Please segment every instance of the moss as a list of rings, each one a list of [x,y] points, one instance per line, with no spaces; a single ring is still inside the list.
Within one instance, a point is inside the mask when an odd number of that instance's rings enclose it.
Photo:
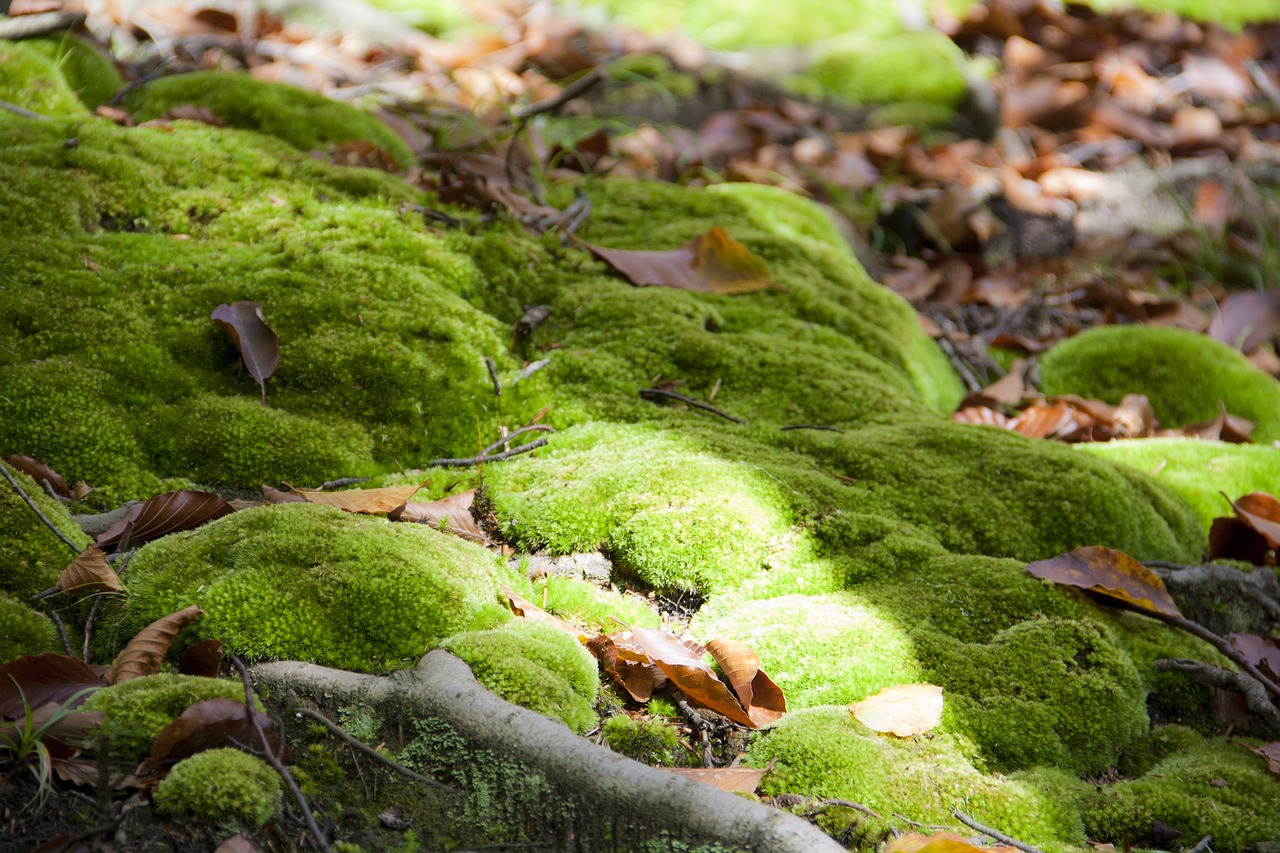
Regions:
[[[47,616],[29,607],[22,601],[0,590],[0,664],[21,656],[62,651],[55,625]]]
[[[316,93],[284,84],[258,80],[247,75],[218,72],[195,72],[156,79],[131,93],[123,103],[138,121],[151,120],[179,106],[195,105],[207,108],[230,125],[273,135],[304,151],[333,148],[338,143],[351,140],[370,140],[390,152],[403,167],[412,162],[413,156],[407,145],[387,127],[373,117],[352,106],[334,101]]]
[[[193,703],[214,698],[229,698],[244,703],[245,690],[238,681],[170,674],[165,673],[131,679],[93,693],[84,704],[84,710],[101,711],[105,714],[103,730],[110,740],[111,755],[133,761],[139,761],[148,754],[155,738],[163,728],[176,719]]]
[[[764,766],[773,759],[778,764],[763,780],[760,793],[772,795],[789,792],[803,792],[813,796],[853,800],[883,814],[901,814],[920,823],[951,824],[956,808],[1025,842],[1038,845],[1054,843],[1084,844],[1077,815],[1057,802],[1037,786],[980,772],[965,755],[967,747],[949,734],[903,740],[877,735],[855,720],[845,706],[812,708],[789,714],[774,727],[758,737],[748,749],[748,762],[753,766]]]
[[[224,748],[201,752],[176,764],[158,786],[152,798],[158,813],[173,817],[191,817],[228,832],[244,829],[256,829],[278,814],[282,800],[280,778],[273,769],[261,759],[235,749]]]
[[[1192,742],[1162,759],[1143,777],[1106,786],[1088,797],[1082,812],[1090,839],[1134,846],[1157,846],[1168,841],[1154,835],[1154,820],[1181,833],[1181,838],[1197,839],[1213,834],[1215,850],[1236,853],[1254,844],[1280,838],[1280,787],[1268,771],[1264,761],[1230,740],[1189,738]]]
[[[1280,387],[1275,378],[1255,367],[1239,351],[1205,336],[1183,330],[1136,326],[1110,326],[1096,328],[1061,342],[1040,358],[1041,385],[1047,394],[1076,394],[1117,404],[1125,394],[1146,394],[1159,420],[1164,426],[1179,426],[1213,419],[1218,415],[1220,401],[1230,413],[1255,422],[1254,440],[1265,443],[1280,438]]]
[[[22,600],[54,586],[60,574],[74,558],[67,547],[5,482],[0,490],[0,590]],[[44,515],[52,521],[64,535],[81,548],[89,544],[89,539],[71,519],[63,505],[49,496],[28,476],[15,471],[1,462]],[[3,455],[20,451],[5,451]]]
[[[592,633],[611,633],[621,626],[657,628],[659,623],[658,614],[645,599],[633,594],[625,594],[609,589],[603,589],[590,582],[568,577],[549,576],[534,582],[532,601],[557,616]]]
[[[29,40],[24,43],[52,60],[78,99],[86,106],[92,109],[109,102],[125,84],[113,61],[99,49],[87,40],[66,33],[59,37],[51,37]]]
[[[517,584],[483,548],[420,525],[399,524],[305,504],[286,504],[245,510],[205,526],[194,533],[170,536],[148,545],[134,556],[129,573],[130,594],[124,604],[109,615],[104,636],[117,647],[152,620],[194,603],[207,611],[186,636],[191,640],[216,636],[225,643],[228,652],[256,659],[295,659],[360,671],[385,671],[410,665],[447,635],[466,629],[485,604],[496,601],[499,581]]]
[[[500,628],[454,635],[443,642],[442,646],[469,664],[477,679],[493,692],[514,703],[560,720],[579,733],[595,726],[597,717],[591,707],[599,685],[596,662],[574,637],[555,626],[523,619],[515,619]]]
[[[965,54],[948,38],[932,29],[877,38],[854,32],[828,39],[814,45],[814,56],[808,73],[830,92],[846,100],[860,104],[912,101],[954,106],[963,99],[966,89],[964,70]]]
[[[927,680],[945,687],[946,719],[976,742],[994,769],[1008,771],[1042,765],[1056,767],[1082,775],[1100,772],[1116,764],[1124,750],[1147,731],[1146,691],[1140,675],[1111,632],[1096,622],[1042,619],[1025,622],[998,634],[989,644],[965,643],[924,630],[914,636]]]
[[[675,727],[660,719],[632,718],[622,713],[606,719],[602,724],[601,729],[605,744],[612,750],[642,763],[654,766],[688,766],[690,755],[679,746],[678,733]]]
[[[59,70],[56,62],[39,49],[23,42],[7,40],[0,44],[0,99],[48,118],[60,117],[85,118],[90,114]],[[0,123],[28,125],[32,121],[6,112]]]
[[[1073,445],[1078,451],[1126,465],[1148,473],[1152,478],[1180,496],[1193,508],[1206,535],[1214,517],[1233,516],[1233,511],[1222,495],[1223,491],[1233,499],[1254,491],[1271,492],[1280,480],[1280,451],[1269,445],[1246,445],[1178,438],[1156,438]]]

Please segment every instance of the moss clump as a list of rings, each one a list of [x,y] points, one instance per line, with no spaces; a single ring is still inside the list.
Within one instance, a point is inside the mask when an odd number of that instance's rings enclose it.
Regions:
[[[89,112],[58,70],[56,62],[39,49],[23,42],[6,40],[0,43],[0,99],[48,118],[89,118]],[[29,119],[15,117],[13,113],[5,112],[0,117],[0,123],[23,124],[30,123]]]
[[[877,38],[854,32],[822,41],[814,45],[814,57],[808,73],[830,93],[854,103],[920,102],[950,106],[956,106],[965,96],[964,53],[948,38],[932,29]]]
[[[658,613],[642,597],[601,588],[592,583],[575,578],[554,576],[549,576],[534,582],[532,601],[560,618],[594,633],[619,631],[622,626],[658,628],[659,623]]]
[[[1222,495],[1223,491],[1233,499],[1254,491],[1272,492],[1280,480],[1280,451],[1269,445],[1247,445],[1179,438],[1154,438],[1148,439],[1077,444],[1073,446],[1079,451],[1138,469],[1180,496],[1193,508],[1206,535],[1214,518],[1234,515],[1233,511]]]
[[[776,726],[759,736],[748,749],[748,764],[761,767],[776,759],[775,769],[762,780],[761,794],[800,792],[815,796],[853,800],[883,814],[899,813],[919,822],[951,824],[957,807],[1025,842],[1037,845],[1051,843],[1083,844],[1078,815],[1032,784],[983,774],[968,760],[964,743],[948,733],[903,740],[875,734],[853,718],[846,706],[810,708],[786,715]]]
[[[235,749],[224,748],[205,751],[179,762],[160,783],[152,798],[158,813],[169,816],[195,818],[225,832],[259,828],[278,813],[282,799],[280,779],[274,770],[261,759]]]
[[[447,635],[466,629],[486,604],[496,601],[499,582],[518,583],[482,548],[420,525],[399,524],[306,504],[288,504],[244,510],[205,526],[194,533],[166,537],[145,547],[133,558],[129,574],[130,596],[109,618],[106,633],[117,647],[152,620],[195,603],[207,611],[191,630],[191,639],[217,637],[230,652],[255,659],[294,659],[365,672],[380,672],[408,666]]]
[[[331,100],[319,94],[289,85],[258,80],[247,75],[221,72],[196,72],[161,78],[133,91],[125,100],[126,107],[139,122],[157,118],[175,107],[195,105],[207,108],[231,126],[257,131],[275,136],[303,151],[328,148],[348,140],[368,140],[389,151],[403,167],[414,158],[407,145],[387,127],[375,118],[354,107]]]
[[[75,557],[7,483],[0,483],[0,590],[22,600],[54,586],[60,574]],[[82,548],[88,545],[90,540],[71,519],[63,505],[51,498],[29,477],[0,462],[13,476],[26,493],[65,536]]]
[[[607,718],[602,724],[601,729],[605,744],[612,750],[642,763],[654,766],[685,766],[689,764],[690,755],[679,746],[678,731],[663,719],[643,718],[633,718],[623,713]]]
[[[1007,771],[1042,765],[1056,767],[1082,775],[1099,772],[1116,764],[1125,749],[1144,734],[1149,726],[1145,704],[1146,690],[1139,673],[1109,630],[1096,622],[1040,619],[1021,623],[997,635],[989,644],[965,643],[924,630],[914,635],[927,680],[945,687],[946,718],[972,738],[995,769]]]
[[[24,655],[35,655],[47,652],[60,652],[62,649],[55,625],[47,616],[32,609],[22,601],[0,590],[0,664]]]
[[[1225,344],[1185,330],[1135,326],[1105,326],[1091,330],[1061,342],[1040,358],[1040,373],[1043,390],[1050,394],[1072,394],[1118,403],[1125,394],[1144,394],[1149,398],[1158,419],[1166,426],[1180,426],[1212,419],[1218,415],[1220,401],[1228,412],[1255,422],[1254,440],[1265,443],[1280,438],[1280,382],[1251,364],[1242,354]]]
[[[109,737],[112,756],[135,761],[140,760],[148,754],[155,738],[163,728],[176,719],[193,703],[214,698],[228,698],[244,703],[244,686],[237,681],[163,673],[128,680],[95,692],[86,701],[82,709],[104,712],[103,732]]]
[[[597,718],[591,706],[599,685],[596,661],[574,637],[555,626],[516,618],[500,628],[459,634],[448,638],[440,645],[469,664],[477,679],[493,692],[514,703],[562,721],[576,732],[581,733],[594,726]]]
[[[90,109],[108,103],[125,84],[114,63],[96,47],[84,39],[66,33],[61,37],[33,39],[23,42],[51,59],[79,100]]]
[[[1154,835],[1155,820],[1181,833],[1181,838],[1199,839],[1212,833],[1215,850],[1236,853],[1258,842],[1280,839],[1280,789],[1263,760],[1241,748],[1241,744],[1224,739],[1203,739],[1193,736],[1190,743],[1157,763],[1147,774],[1137,779],[1117,783],[1091,793],[1081,810],[1090,839],[1132,846],[1159,846],[1168,839]]]

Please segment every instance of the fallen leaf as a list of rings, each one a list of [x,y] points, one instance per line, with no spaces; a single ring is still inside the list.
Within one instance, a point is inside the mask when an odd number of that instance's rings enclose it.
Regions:
[[[82,691],[106,687],[108,682],[81,659],[61,654],[46,653],[19,657],[0,666],[0,718],[15,719],[22,717],[26,708],[37,708],[50,703],[62,705]],[[88,696],[87,692],[76,701],[76,705]]]
[[[392,153],[368,140],[348,140],[337,145],[331,158],[333,165],[372,168],[391,173],[397,173],[401,167]]]
[[[1260,636],[1233,632],[1228,635],[1234,646],[1252,664],[1258,668],[1274,680],[1280,677],[1280,638]]]
[[[761,668],[757,654],[746,644],[734,640],[716,639],[707,643],[707,649],[725,676],[742,706],[757,727],[774,722],[786,713],[785,697],[781,690]]]
[[[1220,517],[1212,521],[1209,536],[1209,547],[1208,560],[1228,559],[1245,561],[1256,565],[1264,565],[1273,550],[1268,541],[1251,526],[1238,518],[1230,517]]]
[[[212,312],[211,319],[230,337],[250,374],[260,386],[262,399],[265,405],[265,382],[274,372],[279,362],[279,342],[277,334],[267,325],[263,316],[261,303],[249,301],[241,301],[230,304],[221,304]]]
[[[106,550],[119,543],[126,529],[133,523],[128,542],[135,543],[149,541],[172,533],[196,528],[208,522],[234,512],[234,508],[225,499],[213,493],[194,490],[181,490],[156,496],[130,508],[123,517],[100,535],[96,541],[97,547]]]
[[[159,672],[165,656],[179,632],[197,620],[205,612],[193,604],[185,609],[161,618],[153,622],[137,634],[116,657],[108,670],[106,678],[108,683],[115,684],[134,678]]]
[[[89,546],[62,571],[55,585],[62,592],[121,592],[125,589],[118,576],[108,563],[104,552],[95,546]]]
[[[269,504],[276,504],[294,502],[306,502],[306,499],[295,491],[278,489],[262,483],[261,487],[264,497],[265,502]]]
[[[1280,776],[1280,742],[1271,742],[1254,749],[1249,750],[1262,758],[1266,761],[1268,769],[1272,774]]]
[[[1147,610],[1178,617],[1182,615],[1159,577],[1136,560],[1120,551],[1100,546],[1089,546],[1049,559],[1028,564],[1027,570],[1035,577],[1063,585],[1078,587],[1113,599],[1117,599]]]
[[[866,699],[848,706],[854,717],[872,730],[905,738],[923,734],[933,729],[940,722],[943,709],[942,687],[928,684],[909,684],[889,687]]]
[[[216,849],[214,853],[259,853],[259,849],[242,833],[238,833],[223,841]]]
[[[502,586],[501,590],[507,601],[508,607],[518,616],[535,621],[539,621],[556,626],[585,642],[587,638],[577,627],[550,613],[541,608],[507,588]]]
[[[264,754],[260,740],[243,702],[225,697],[216,697],[193,703],[176,719],[160,731],[152,746],[148,762],[157,767],[167,767],[199,752],[211,749],[230,747],[260,756]],[[279,738],[273,731],[274,721],[264,713],[254,710],[253,714],[266,735],[269,749],[276,755],[280,746]]]
[[[1005,429],[1009,429],[1009,424],[1012,419],[997,410],[983,406],[972,406],[955,411],[950,417],[953,422],[989,426]]]
[[[1280,547],[1280,500],[1267,493],[1255,492],[1242,496],[1231,503],[1239,519],[1250,526],[1262,536],[1272,548]]]
[[[602,671],[609,676],[630,695],[633,700],[641,703],[646,702],[652,697],[654,691],[666,683],[666,676],[652,664],[644,653],[632,644],[630,648],[619,649],[619,641],[623,635],[593,637],[587,641],[587,648],[600,663]]]
[[[1209,337],[1237,348],[1247,354],[1280,333],[1280,290],[1247,290],[1230,292],[1218,305],[1218,309],[1211,320],[1206,333]]]
[[[966,838],[957,834],[944,832],[928,836],[916,833],[908,834],[896,839],[885,848],[885,853],[970,853],[970,851],[983,851],[983,853],[1019,853],[1018,848],[1004,845],[982,846],[974,845]]]
[[[425,524],[474,542],[486,543],[490,541],[478,525],[471,511],[474,504],[475,488],[430,502],[407,502],[389,514],[389,520]]]
[[[203,677],[216,678],[219,674],[223,657],[223,644],[221,640],[210,638],[195,643],[188,647],[183,654],[179,663],[179,670],[180,674]]]
[[[426,484],[424,483],[416,486],[402,486],[371,489],[356,489],[333,492],[318,490],[290,488],[292,492],[312,504],[338,508],[347,512],[365,514],[386,514],[402,506]]]
[[[1220,441],[1239,444],[1252,443],[1250,437],[1254,428],[1254,423],[1244,418],[1229,414],[1223,403],[1219,400],[1219,415],[1209,421],[1188,425],[1174,432],[1189,437],[1212,441]]]
[[[29,476],[38,484],[46,480],[55,493],[64,497],[72,497],[71,492],[62,476],[49,466],[37,459],[23,455],[12,455],[3,457],[4,461],[13,469]]]
[[[1032,405],[1010,421],[1008,428],[1030,438],[1042,438],[1055,437],[1066,442],[1086,435],[1093,424],[1092,418],[1072,407],[1062,403],[1045,403]]]
[[[693,652],[673,634],[653,629],[635,628],[630,633],[635,642],[653,664],[658,667],[677,688],[697,704],[715,711],[744,726],[757,729],[757,723],[748,715],[723,682],[719,680],[701,657]]]
[[[685,768],[659,767],[659,769],[700,782],[711,785],[724,791],[750,793],[754,793],[767,770],[763,768],[736,767],[714,768]]]
[[[732,238],[724,229],[717,226],[691,240],[678,249],[653,251],[611,249],[582,243],[592,254],[612,267],[636,286],[664,286],[699,292],[723,294],[744,294],[779,287],[770,277],[764,262],[743,245]]]

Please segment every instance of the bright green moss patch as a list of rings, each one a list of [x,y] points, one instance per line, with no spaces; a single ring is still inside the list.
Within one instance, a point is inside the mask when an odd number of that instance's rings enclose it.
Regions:
[[[268,764],[261,759],[235,749],[223,748],[199,753],[178,763],[160,783],[153,796],[156,811],[165,816],[194,818],[225,832],[234,832],[243,829],[256,829],[276,815],[281,806],[282,796],[280,778]]]
[[[244,686],[238,681],[170,674],[157,674],[128,680],[91,694],[83,706],[84,710],[105,712],[103,730],[110,740],[111,755],[137,762],[147,755],[155,738],[163,728],[176,719],[193,703],[214,698],[229,698],[244,703]]]
[[[598,722],[592,706],[599,684],[596,661],[574,636],[553,625],[524,619],[515,619],[496,629],[457,634],[445,640],[441,645],[470,665],[477,679],[495,693],[512,702],[560,720],[580,734]]]
[[[70,550],[40,519],[6,482],[0,482],[0,590],[23,600],[36,593],[53,587],[60,574],[75,557]],[[51,498],[28,476],[5,466],[40,510],[72,541],[82,548],[90,541],[71,519],[63,505]],[[2,450],[0,455],[9,455],[17,450]]]
[[[35,655],[47,652],[61,652],[62,648],[55,626],[50,618],[33,609],[17,598],[0,590],[0,664],[24,655]]]
[[[854,103],[918,102],[954,106],[963,99],[966,89],[964,72],[965,54],[950,39],[938,32],[928,30],[876,37],[854,32],[821,41],[815,45],[815,53],[808,74],[828,92]]]
[[[646,718],[633,718],[624,714],[618,714],[607,719],[600,725],[605,744],[612,750],[642,763],[654,766],[688,766],[691,757],[687,751],[680,747],[676,728],[662,719]]]
[[[1150,439],[1077,444],[1073,446],[1079,451],[1138,469],[1180,496],[1193,508],[1206,535],[1214,518],[1235,515],[1223,493],[1234,499],[1254,491],[1274,492],[1280,483],[1280,450],[1268,444],[1246,445],[1190,439],[1156,438]]]
[[[351,106],[331,100],[317,93],[284,84],[262,81],[246,75],[221,72],[195,72],[157,79],[130,93],[123,103],[139,122],[154,119],[177,107],[191,105],[206,107],[231,126],[253,130],[275,136],[303,151],[332,148],[338,143],[351,140],[369,140],[392,153],[402,167],[412,162],[412,153],[401,139],[375,118]]]
[[[1089,795],[1081,810],[1090,839],[1134,846],[1159,846],[1167,841],[1155,834],[1155,820],[1181,833],[1180,837],[1197,839],[1213,834],[1215,850],[1237,853],[1258,842],[1280,838],[1280,787],[1260,757],[1248,753],[1240,743],[1225,739],[1201,739],[1193,736],[1193,742],[1158,762],[1146,775],[1134,780],[1115,783]]]
[[[639,596],[602,588],[590,582],[568,577],[548,576],[533,582],[533,602],[564,620],[594,633],[610,633],[621,630],[621,626],[657,628],[659,624],[658,612]]]
[[[108,633],[117,647],[152,620],[195,603],[207,611],[190,632],[191,639],[214,637],[224,642],[228,652],[256,659],[294,659],[365,672],[407,667],[448,635],[467,629],[485,605],[496,601],[499,582],[512,582],[493,556],[480,547],[421,525],[399,524],[304,504],[284,504],[241,511],[205,526],[193,534],[174,535],[148,545],[135,556],[129,570],[130,596],[110,617]]]
[[[88,118],[89,112],[59,71],[55,60],[47,56],[46,52],[20,41],[0,41],[0,99],[48,118],[62,117],[75,118]],[[29,124],[33,119],[19,118],[9,112],[4,112],[0,119],[0,123]]]
[[[125,84],[115,65],[104,53],[84,39],[66,33],[59,37],[50,37],[28,40],[23,43],[51,59],[75,95],[83,104],[91,109],[109,102]]]
[[[1220,401],[1228,412],[1255,422],[1254,440],[1264,443],[1280,438],[1280,382],[1257,368],[1235,349],[1207,337],[1184,330],[1136,326],[1101,326],[1059,343],[1039,359],[1042,389],[1049,394],[1072,394],[1118,403],[1125,394],[1146,394],[1159,420],[1165,426],[1180,426],[1212,419],[1218,415]]]

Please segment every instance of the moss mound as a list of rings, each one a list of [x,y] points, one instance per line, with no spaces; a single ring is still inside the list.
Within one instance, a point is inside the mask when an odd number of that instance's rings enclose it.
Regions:
[[[109,618],[105,636],[118,647],[151,621],[195,603],[207,612],[188,633],[191,640],[214,637],[223,641],[228,652],[254,659],[296,659],[364,672],[382,672],[412,665],[426,651],[447,636],[467,629],[486,604],[495,602],[500,582],[513,582],[486,550],[424,526],[392,523],[307,504],[285,504],[245,510],[206,525],[193,534],[173,535],[150,544],[137,553],[129,570],[129,597]]]
[[[47,652],[61,652],[62,648],[55,625],[50,618],[26,605],[22,600],[0,590],[0,664],[24,655],[35,655]]]
[[[96,47],[84,39],[66,33],[59,37],[51,37],[28,40],[23,43],[52,60],[79,101],[90,109],[107,103],[124,87],[125,82],[113,62]]]
[[[0,43],[0,99],[48,118],[66,117],[83,119],[89,117],[89,112],[59,71],[57,62],[43,50],[23,42],[6,40]],[[8,111],[0,119],[0,123],[27,123]]]
[[[827,91],[850,102],[859,104],[916,102],[955,107],[964,97],[967,88],[964,74],[965,54],[949,38],[933,30],[876,37],[854,32],[818,42],[808,74]]]
[[[164,815],[195,818],[225,832],[259,828],[278,813],[282,800],[280,779],[274,770],[262,759],[234,749],[225,748],[201,752],[176,764],[155,790],[153,800],[157,811]]]
[[[36,593],[54,586],[60,574],[74,558],[67,546],[51,531],[6,482],[0,482],[0,564],[0,591],[23,601]],[[0,462],[45,515],[73,542],[83,549],[90,541],[71,519],[63,505],[49,496],[28,476],[15,471],[4,462]]]
[[[1280,382],[1257,368],[1235,349],[1202,335],[1183,330],[1136,326],[1110,326],[1096,328],[1059,343],[1040,358],[1040,374],[1043,391],[1050,394],[1073,394],[1117,404],[1126,393],[1145,394],[1150,400],[1158,418],[1165,426],[1180,426],[1212,419],[1218,415],[1220,402],[1228,412],[1255,422],[1254,440],[1265,443],[1280,438]]]

